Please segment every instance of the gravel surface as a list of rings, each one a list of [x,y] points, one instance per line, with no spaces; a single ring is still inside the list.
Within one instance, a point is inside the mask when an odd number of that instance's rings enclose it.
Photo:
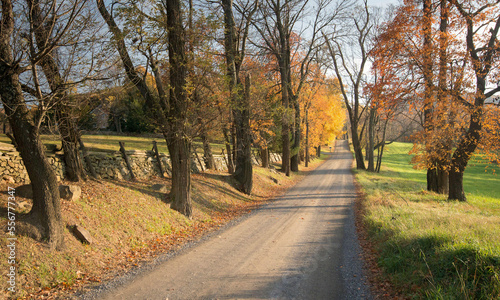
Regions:
[[[239,219],[223,229],[198,242],[190,244],[174,254],[161,257],[147,266],[135,269],[124,276],[95,288],[83,295],[75,295],[80,299],[273,299],[372,299],[366,284],[359,255],[360,249],[356,234],[353,205],[356,195],[351,171],[352,157],[346,141],[338,141],[336,150],[332,157],[284,195],[253,213]]]

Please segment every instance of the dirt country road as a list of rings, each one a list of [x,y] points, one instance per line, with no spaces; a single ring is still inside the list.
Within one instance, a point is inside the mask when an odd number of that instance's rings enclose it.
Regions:
[[[351,171],[352,157],[346,141],[337,141],[336,151],[327,161],[284,195],[212,237],[187,249],[159,264],[152,269],[126,280],[122,284],[93,295],[94,299],[228,299],[372,299],[365,284],[362,273],[353,215],[353,204],[355,193]]]

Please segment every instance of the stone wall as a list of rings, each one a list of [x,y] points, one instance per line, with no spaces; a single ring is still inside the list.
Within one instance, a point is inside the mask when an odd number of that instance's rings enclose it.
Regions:
[[[91,163],[99,177],[105,179],[129,179],[130,175],[125,162],[120,152],[109,153],[99,152],[90,152],[89,156]],[[0,180],[5,180],[14,183],[29,183],[29,179],[19,153],[14,150],[6,150],[4,149],[0,151]],[[142,151],[132,150],[126,152],[129,158],[135,177],[139,179],[147,179],[161,174],[156,159],[151,151]],[[64,178],[64,164],[62,155],[58,154],[47,155],[50,163],[54,168],[59,179]],[[203,172],[205,168],[199,164],[204,163],[202,155],[198,157],[194,156],[192,162],[192,169],[193,173]],[[226,158],[220,155],[215,155],[214,157],[217,170],[222,172],[227,171]],[[171,176],[171,166],[169,157],[161,152],[160,158],[166,176]],[[276,162],[281,160],[280,154],[270,153],[270,158],[271,162]],[[252,156],[252,164],[260,164],[260,158]]]
[[[5,180],[12,183],[31,183],[27,173],[23,162],[18,152],[0,152],[0,180]],[[48,155],[49,162],[53,167],[59,180],[63,178],[64,172],[64,163],[61,157],[57,155]]]

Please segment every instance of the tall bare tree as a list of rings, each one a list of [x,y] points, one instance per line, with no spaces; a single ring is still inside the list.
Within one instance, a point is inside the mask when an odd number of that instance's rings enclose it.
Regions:
[[[286,0],[270,0],[259,4],[259,17],[253,22],[265,45],[258,44],[264,51],[274,56],[277,62],[280,76],[281,93],[283,110],[282,117],[282,170],[288,177],[291,171],[298,171],[301,134],[301,113],[298,99],[309,72],[309,67],[315,53],[321,45],[319,41],[320,33],[343,9],[347,2],[341,1],[334,7],[330,7],[330,1],[318,1],[314,3],[310,1]],[[292,82],[292,71],[294,67],[299,69],[298,82]],[[298,37],[300,41],[293,43],[292,39]],[[291,145],[291,135],[294,139]],[[310,37],[305,39],[306,33]],[[293,67],[292,63],[297,64]],[[307,18],[310,22],[305,21]]]
[[[235,152],[236,156],[235,163],[234,178],[238,181],[239,189],[246,194],[250,194],[252,189],[253,181],[252,175],[251,150],[250,110],[249,99],[250,80],[247,76],[244,87],[240,76],[240,72],[245,55],[247,40],[252,18],[257,8],[257,1],[248,1],[237,6],[241,18],[239,27],[237,28],[233,12],[233,0],[222,0],[221,2],[224,13],[225,37],[225,52],[227,71],[227,76],[229,80],[229,87],[236,137],[236,144]]]
[[[160,17],[148,16],[139,10],[135,11],[141,13],[154,22],[157,27],[168,32],[169,79],[170,81],[168,93],[164,86],[157,61],[151,54],[149,58],[149,62],[155,76],[156,92],[146,84],[146,77],[139,74],[132,60],[125,42],[125,35],[117,24],[113,16],[107,9],[103,0],[96,0],[100,14],[106,22],[114,40],[128,78],[139,91],[145,100],[145,107],[149,112],[150,120],[158,125],[164,136],[168,147],[172,165],[172,187],[170,193],[170,198],[172,202],[172,208],[189,217],[192,213],[191,190],[191,142],[187,130],[188,101],[186,87],[186,76],[187,72],[185,50],[185,32],[183,26],[182,11],[179,0],[170,0],[158,4],[160,11]],[[161,43],[157,37],[150,44]],[[162,37],[161,32],[157,36]]]
[[[363,0],[362,5],[354,7],[351,13],[344,18],[340,24],[333,25],[328,33],[324,32],[323,34],[331,60],[333,69],[339,81],[341,91],[348,113],[351,130],[351,136],[356,162],[357,169],[366,169],[363,158],[360,131],[360,121],[365,110],[369,105],[369,103],[362,103],[362,89],[366,75],[366,66],[369,58],[368,54],[375,32],[375,26],[377,19],[375,11],[369,7],[367,1]]]
[[[2,0],[2,6],[0,40],[0,98],[10,123],[18,150],[22,158],[31,182],[33,193],[33,206],[29,214],[24,217],[24,226],[20,226],[18,232],[26,234],[41,240],[47,239],[51,248],[60,249],[64,244],[63,234],[64,230],[60,207],[60,198],[56,175],[45,154],[45,149],[40,138],[40,126],[47,112],[54,105],[48,98],[40,97],[33,103],[38,104],[35,114],[32,104],[28,105],[19,77],[26,72],[31,72],[36,79],[37,64],[50,54],[73,25],[79,13],[82,3],[77,1],[66,7],[57,1],[48,1],[47,5],[64,16],[63,20],[53,33],[50,40],[41,48],[29,49],[29,43],[17,43],[28,34],[33,33],[33,23],[29,21],[31,15],[29,9],[21,5],[15,8],[11,0]],[[14,11],[18,14],[20,28],[15,28]],[[36,81],[37,94],[41,96],[40,85]],[[29,53],[29,60],[25,58],[24,53]]]

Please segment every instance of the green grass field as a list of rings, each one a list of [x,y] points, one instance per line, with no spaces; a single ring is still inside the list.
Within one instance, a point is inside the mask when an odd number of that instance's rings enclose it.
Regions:
[[[366,198],[363,204],[366,214],[365,219],[370,237],[375,244],[380,256],[378,262],[395,286],[405,292],[411,298],[422,299],[500,299],[500,169],[484,161],[479,154],[474,157],[466,171],[464,179],[464,186],[468,200],[464,203],[447,200],[446,196],[426,192],[426,175],[424,170],[415,170],[410,163],[411,156],[407,154],[413,145],[404,143],[395,143],[388,146],[384,158],[381,174],[356,171],[356,177],[366,194]]]
[[[165,139],[161,138],[128,136],[104,135],[83,135],[82,139],[89,151],[110,152],[120,151],[119,142],[124,142],[126,150],[152,150],[152,141],[156,139],[159,152],[164,153],[168,153],[168,151]],[[60,137],[56,135],[42,135],[42,140],[44,144],[61,146]],[[218,155],[221,154],[221,150],[226,147],[223,144],[211,143],[213,153]],[[202,145],[201,141],[194,140],[193,146],[195,146],[198,153],[203,153]],[[0,134],[0,142],[10,143],[10,139],[4,134]]]

